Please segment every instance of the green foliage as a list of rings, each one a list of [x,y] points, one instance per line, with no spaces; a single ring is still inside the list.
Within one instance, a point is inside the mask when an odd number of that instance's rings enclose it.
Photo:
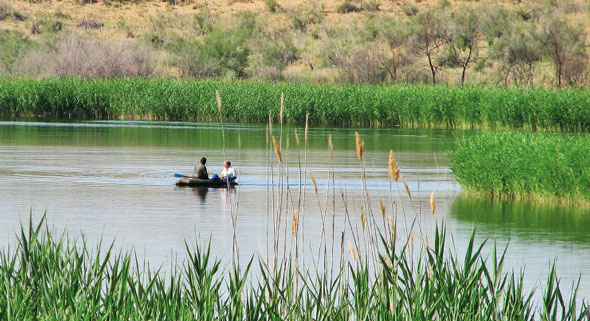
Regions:
[[[269,11],[274,13],[280,11],[281,9],[280,5],[275,1],[277,0],[265,0],[265,5],[266,7]]]
[[[455,151],[451,153],[452,169],[463,188],[495,197],[522,198],[547,198],[560,200],[590,202],[590,137],[586,135],[572,135],[514,132],[491,132],[476,136],[460,141]]]
[[[291,19],[293,28],[301,31],[305,31],[312,25],[318,24],[322,22],[324,17],[323,9],[314,3],[313,5],[299,7],[291,12],[289,15]]]
[[[248,81],[234,81],[151,79],[132,78],[128,79],[86,80],[66,78],[68,79],[18,80],[0,80],[0,115],[32,116],[43,115],[48,117],[72,119],[132,117],[149,119],[214,120],[218,117],[214,91],[219,90],[224,102],[224,120],[248,122],[266,122],[270,111],[276,120],[279,113],[278,107],[281,93],[285,94],[285,121],[303,124],[307,113],[311,123],[331,125],[406,126],[460,128],[507,128],[542,129],[568,131],[590,131],[590,92],[578,89],[558,90],[536,89],[491,89],[480,87],[455,87],[416,85],[373,86],[323,85],[284,83],[273,84]]]
[[[476,245],[473,231],[463,256],[450,249],[444,227],[435,229],[433,245],[415,252],[409,243],[397,244],[394,232],[382,236],[376,260],[360,259],[334,266],[334,270],[311,271],[297,266],[288,258],[273,268],[259,260],[259,271],[251,272],[253,259],[242,269],[235,261],[227,271],[222,270],[220,260],[212,256],[210,246],[186,246],[186,259],[171,266],[171,271],[154,270],[148,262],[140,263],[134,253],[115,253],[113,247],[89,249],[84,240],[77,242],[64,235],[54,235],[43,220],[38,225],[21,228],[16,248],[0,251],[0,318],[4,320],[385,320],[463,320],[471,321],[498,320],[582,320],[588,312],[587,303],[577,306],[577,286],[569,298],[564,297],[553,266],[543,290],[542,302],[537,308],[531,300],[535,291],[523,290],[523,277],[503,270],[506,251],[500,252],[494,247],[491,258],[485,258],[481,252],[485,242]]]
[[[24,57],[27,52],[36,47],[35,43],[27,38],[18,34],[7,31],[0,31],[0,75],[4,74],[11,75],[15,72],[16,64]]]
[[[408,1],[404,1],[402,5],[402,10],[406,16],[411,17],[417,15],[419,11],[418,7],[414,4]]]

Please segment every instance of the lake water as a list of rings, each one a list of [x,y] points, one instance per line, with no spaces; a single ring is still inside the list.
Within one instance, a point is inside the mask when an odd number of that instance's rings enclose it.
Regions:
[[[413,222],[417,242],[425,242],[437,224],[444,224],[452,236],[449,240],[461,255],[475,226],[479,242],[488,238],[487,254],[495,241],[501,249],[508,244],[507,269],[525,270],[525,282],[529,288],[544,285],[550,265],[555,262],[565,289],[581,275],[581,295],[590,296],[590,210],[577,208],[524,202],[498,202],[461,196],[461,188],[452,176],[446,152],[452,149],[456,140],[475,132],[420,129],[382,129],[310,128],[305,149],[304,127],[274,126],[273,134],[281,144],[283,166],[278,166],[266,125],[224,124],[224,131],[218,123],[145,122],[99,122],[67,123],[0,121],[0,243],[4,247],[14,244],[21,223],[26,224],[31,212],[37,222],[46,211],[50,227],[75,237],[83,233],[89,244],[95,244],[101,236],[107,243],[114,239],[116,248],[123,250],[135,249],[139,257],[157,266],[184,257],[184,244],[205,243],[210,239],[213,253],[220,258],[231,258],[235,223],[235,239],[241,260],[245,261],[254,255],[265,260],[274,255],[272,236],[278,234],[283,252],[292,248],[291,217],[294,209],[299,209],[301,226],[300,248],[302,260],[313,261],[322,238],[322,225],[329,245],[334,240],[338,260],[342,230],[361,229],[361,207],[381,221],[379,200],[385,204],[387,217],[393,216],[403,239],[407,227]],[[238,172],[240,186],[232,190],[175,187],[174,173],[190,174],[194,165],[203,155],[208,158],[207,166],[210,173],[220,173],[224,159],[230,159]],[[387,164],[389,150],[393,150],[398,164],[411,192],[411,200],[400,182],[390,185]],[[355,131],[359,132],[365,143],[365,178],[355,150]],[[430,213],[429,197],[433,191],[436,202],[435,214]],[[281,222],[278,233],[273,233],[273,220]],[[317,196],[310,178],[311,171],[317,183]],[[329,136],[333,144],[332,156],[329,149]],[[346,232],[345,241],[351,240],[351,232]]]

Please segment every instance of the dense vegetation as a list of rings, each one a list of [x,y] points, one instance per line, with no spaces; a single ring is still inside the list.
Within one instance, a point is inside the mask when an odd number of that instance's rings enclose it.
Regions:
[[[266,83],[237,81],[142,79],[86,80],[69,78],[65,79],[23,80],[0,80],[0,114],[6,116],[41,116],[58,119],[116,119],[121,118],[183,120],[218,120],[219,114],[214,91],[219,90],[223,103],[223,116],[226,120],[248,122],[266,122],[270,112],[275,120],[279,117],[281,92],[285,97],[285,121],[293,123],[303,123],[307,114],[311,123],[331,125],[416,126],[431,126],[453,128],[509,128],[546,129],[568,131],[587,131],[590,127],[590,92],[578,89],[560,90],[536,89],[491,89],[480,87],[458,87],[415,85],[394,85],[390,86],[314,85],[283,83],[270,84]]]
[[[577,202],[590,203],[590,137],[583,135],[547,134],[519,132],[491,132],[459,140],[456,150],[451,152],[452,169],[462,187],[466,189],[494,197],[554,199]]]
[[[431,320],[582,320],[588,312],[588,305],[577,306],[576,289],[569,299],[563,295],[553,268],[544,289],[543,301],[536,305],[531,301],[533,293],[523,289],[522,277],[502,271],[505,256],[493,254],[489,260],[482,258],[482,246],[477,246],[472,235],[464,257],[460,257],[445,246],[445,232],[437,232],[432,246],[415,257],[410,244],[396,244],[393,234],[383,237],[381,250],[375,267],[366,259],[354,258],[348,263],[341,262],[334,273],[300,271],[288,259],[274,269],[260,261],[260,272],[251,272],[252,262],[241,270],[236,263],[229,271],[224,271],[219,261],[210,255],[209,247],[187,246],[186,260],[175,265],[167,272],[156,272],[147,263],[141,264],[130,254],[116,254],[111,248],[105,251],[87,249],[85,242],[80,245],[65,236],[57,237],[42,224],[22,230],[16,249],[3,249],[0,255],[0,317],[4,320]]]
[[[334,0],[310,3],[293,0],[230,0],[220,3],[169,0],[167,4],[161,2],[138,0],[96,0],[45,2],[0,0],[0,76],[13,77],[81,76],[93,78],[131,76],[161,76],[185,78],[202,78],[278,80],[331,83],[439,83],[533,87],[586,87],[590,78],[587,34],[589,9],[587,1],[578,0],[498,2],[446,1]]]

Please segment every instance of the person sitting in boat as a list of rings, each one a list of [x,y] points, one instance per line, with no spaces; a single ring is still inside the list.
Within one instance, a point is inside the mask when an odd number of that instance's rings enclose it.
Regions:
[[[224,168],[220,174],[219,175],[215,174],[212,177],[212,179],[220,179],[226,181],[227,179],[232,180],[236,180],[237,176],[235,169],[231,166],[231,162],[227,159],[224,164]]]
[[[208,173],[205,165],[206,163],[206,158],[202,156],[199,163],[195,165],[192,175],[194,177],[201,179],[209,179]]]

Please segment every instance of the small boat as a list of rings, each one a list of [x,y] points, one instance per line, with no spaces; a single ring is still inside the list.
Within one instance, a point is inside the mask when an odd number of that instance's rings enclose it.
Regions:
[[[176,186],[188,186],[219,187],[228,187],[228,182],[218,179],[213,180],[211,179],[202,179],[185,176],[176,181]],[[239,185],[235,180],[230,180],[229,185],[234,186]]]

